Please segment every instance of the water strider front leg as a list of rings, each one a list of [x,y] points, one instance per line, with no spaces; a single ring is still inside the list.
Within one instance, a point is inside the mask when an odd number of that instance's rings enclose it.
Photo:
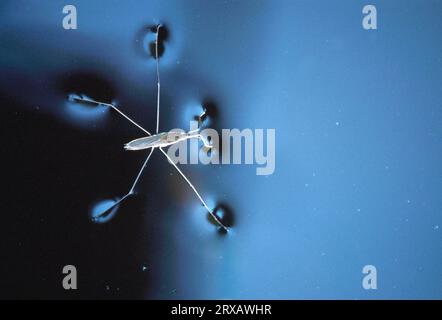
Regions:
[[[156,31],[155,50],[156,67],[157,83],[157,108],[156,129],[156,134],[160,133],[159,132],[160,110],[160,103],[161,83],[160,79],[159,62],[159,50],[158,52],[159,36],[160,28],[162,28],[161,24],[160,23],[157,27]]]
[[[203,143],[206,148],[211,149],[213,148],[213,145],[209,142],[207,138],[200,134],[197,135],[197,136]]]

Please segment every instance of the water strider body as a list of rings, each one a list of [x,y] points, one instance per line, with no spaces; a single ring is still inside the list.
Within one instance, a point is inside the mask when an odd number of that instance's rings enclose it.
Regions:
[[[123,146],[125,149],[131,151],[143,150],[145,149],[154,148],[167,147],[180,142],[190,139],[194,138],[201,139],[206,148],[213,148],[197,130],[194,131],[185,132],[181,131],[172,131],[159,133],[154,135],[148,136],[133,140]]]

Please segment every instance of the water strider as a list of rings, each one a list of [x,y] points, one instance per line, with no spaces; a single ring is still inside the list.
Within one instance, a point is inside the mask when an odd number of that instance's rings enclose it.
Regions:
[[[170,131],[172,132],[159,132],[160,96],[161,86],[160,79],[158,46],[159,32],[163,25],[158,25],[156,29],[155,52],[157,80],[157,104],[156,131],[153,135],[125,114],[114,104],[96,101],[87,97],[74,95],[70,95],[69,99],[74,102],[86,103],[94,105],[110,107],[139,129],[148,135],[131,141],[124,145],[125,150],[136,151],[150,149],[150,151],[135,179],[128,193],[109,207],[100,212],[95,212],[94,219],[99,219],[115,209],[120,203],[130,196],[134,194],[134,190],[143,171],[155,149],[159,149],[162,154],[167,158],[169,163],[174,167],[192,189],[202,204],[206,209],[214,220],[225,232],[229,229],[224,225],[220,219],[208,206],[195,187],[172,160],[163,148],[180,142],[185,140],[194,138],[202,140],[205,147],[209,148],[213,147],[203,137],[200,133],[200,128],[187,132]],[[206,115],[204,111],[199,117],[202,120]]]

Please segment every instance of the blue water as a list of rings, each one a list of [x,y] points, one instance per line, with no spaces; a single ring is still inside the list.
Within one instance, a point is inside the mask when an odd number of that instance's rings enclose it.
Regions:
[[[189,1],[70,1],[78,8],[78,30],[63,30],[61,24],[64,1],[3,1],[0,7],[1,69],[0,94],[18,105],[9,114],[32,114],[59,128],[57,140],[70,142],[70,148],[83,150],[85,161],[71,161],[59,151],[69,147],[62,143],[48,147],[49,138],[31,140],[41,146],[43,164],[31,172],[58,184],[51,197],[75,198],[76,204],[43,206],[30,217],[23,213],[1,212],[36,225],[31,236],[20,238],[20,230],[6,238],[11,253],[3,268],[17,279],[14,285],[24,288],[12,267],[32,260],[44,298],[66,294],[51,288],[59,283],[55,273],[59,265],[71,263],[89,275],[78,297],[301,299],[442,298],[442,147],[442,84],[441,1],[371,1],[378,9],[378,31],[367,31],[361,27],[363,1]],[[100,93],[105,99],[118,101],[126,111],[149,130],[155,129],[155,61],[147,55],[144,26],[164,23],[170,32],[161,61],[163,99],[160,126],[163,130],[179,127],[184,129],[204,99],[215,100],[219,110],[213,124],[219,128],[276,128],[276,170],[272,176],[256,176],[254,165],[182,166],[211,207],[223,202],[231,208],[235,222],[229,235],[220,236],[189,189],[158,153],[149,164],[138,191],[140,197],[136,205],[122,206],[107,224],[91,224],[88,208],[99,201],[124,195],[144,158],[123,151],[122,144],[142,134],[106,112],[76,110],[73,114],[66,103],[66,95],[104,82]],[[378,274],[378,290],[362,289],[362,267],[375,264]],[[33,236],[44,243],[46,256],[28,255],[35,247]],[[57,166],[72,168],[79,180],[69,180]],[[22,137],[39,134],[30,123]],[[85,236],[88,250],[75,249]],[[45,170],[56,170],[57,176],[50,178]],[[71,250],[59,249],[58,238]],[[83,82],[67,78],[78,73]],[[31,194],[48,194],[37,187]],[[86,158],[94,147],[101,151]],[[54,152],[44,161],[47,148]],[[54,282],[43,281],[44,274]],[[32,296],[40,296],[37,288]]]

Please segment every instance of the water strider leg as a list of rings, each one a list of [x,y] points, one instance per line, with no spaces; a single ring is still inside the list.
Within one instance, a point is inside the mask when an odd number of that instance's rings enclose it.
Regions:
[[[95,218],[99,218],[101,216],[105,214],[114,208],[122,202],[128,197],[134,194],[134,190],[141,176],[143,171],[147,164],[152,154],[155,149],[153,148],[152,148],[143,164],[136,177],[129,191],[129,192],[116,202],[113,205],[97,215]]]
[[[159,148],[160,150],[165,156],[171,164],[179,173],[184,179],[187,183],[192,189],[199,199],[200,201],[212,217],[220,227],[226,231],[228,231],[228,229],[212,211],[207,205],[206,203],[200,195],[199,193],[190,181],[178,167],[167,154],[162,148]]]
[[[214,148],[213,147],[207,139],[207,138],[200,134],[199,133],[197,137],[203,142],[203,143],[206,148],[210,149]]]
[[[160,105],[160,79],[159,64],[158,45],[159,35],[159,31],[162,26],[161,24],[157,26],[156,34],[155,49],[156,66],[157,82],[157,110],[156,129],[156,133],[160,132],[159,131],[159,125]]]
[[[75,102],[91,104],[98,106],[100,105],[109,107],[113,109],[135,126],[150,136],[151,135],[147,130],[142,127],[129,117],[120,110],[113,104],[96,101],[92,99],[86,98],[79,96],[74,96],[72,95],[68,97],[71,101]]]

